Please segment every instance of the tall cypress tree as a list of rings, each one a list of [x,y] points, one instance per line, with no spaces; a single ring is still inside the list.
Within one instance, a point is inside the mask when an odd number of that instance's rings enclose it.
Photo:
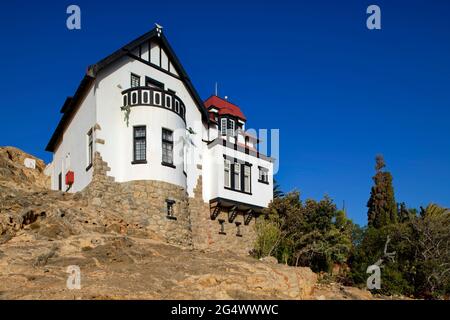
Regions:
[[[375,176],[373,177],[374,185],[371,190],[371,195],[367,204],[368,210],[368,225],[377,228],[397,222],[398,218],[397,209],[392,182],[393,179],[391,174],[385,170],[386,165],[382,155],[376,155],[376,164],[375,168],[376,172]]]

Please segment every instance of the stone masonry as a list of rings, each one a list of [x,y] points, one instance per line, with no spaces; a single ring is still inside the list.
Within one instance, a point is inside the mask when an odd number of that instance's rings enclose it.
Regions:
[[[231,223],[228,219],[228,212],[225,210],[221,210],[217,217],[213,220],[211,219],[210,208],[209,204],[204,202],[202,196],[202,176],[200,176],[194,191],[194,198],[189,198],[191,219],[192,223],[192,234],[194,247],[198,249],[221,250],[229,250],[246,255],[253,249],[256,237],[255,225],[256,221],[254,217],[249,224],[245,226],[243,214],[238,214]],[[223,233],[221,224],[223,224]]]
[[[254,227],[256,219],[251,220],[250,224],[245,225],[242,214],[238,214],[233,221],[228,222],[228,212],[220,212],[216,219],[211,220],[209,204],[204,202],[202,195],[202,176],[199,177],[194,193],[194,197],[189,197],[185,189],[179,186],[160,181],[146,180],[133,181],[121,183],[115,182],[113,177],[106,175],[110,169],[99,153],[95,151],[93,167],[93,178],[91,182],[82,192],[82,196],[92,205],[102,208],[112,209],[127,216],[127,220],[136,226],[148,230],[156,239],[173,244],[204,250],[230,250],[242,254],[247,254],[253,247],[256,236]],[[167,202],[173,203],[173,215],[169,216]]]

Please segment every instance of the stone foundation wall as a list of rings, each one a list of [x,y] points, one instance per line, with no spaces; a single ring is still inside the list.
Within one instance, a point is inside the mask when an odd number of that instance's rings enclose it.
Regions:
[[[239,214],[231,223],[228,219],[228,212],[223,210],[218,215],[214,220],[211,219],[210,208],[209,204],[204,202],[202,198],[202,178],[200,175],[194,193],[195,197],[189,199],[190,203],[190,211],[193,235],[192,234],[194,248],[208,250],[229,250],[240,254],[247,255],[254,247],[254,243],[256,239],[256,234],[255,225],[256,221],[254,217],[247,226],[245,225],[243,215]],[[236,224],[239,224],[239,236],[238,233],[238,228]],[[221,221],[223,224],[223,233],[222,230]]]
[[[170,243],[185,246],[192,246],[192,234],[190,226],[188,196],[184,188],[166,182],[149,180],[133,181],[121,183],[114,182],[114,178],[107,176],[107,172],[111,170],[103,160],[97,151],[94,156],[93,173],[93,180],[82,192],[84,196],[90,204],[102,208],[109,208],[119,212],[127,216],[127,221],[131,221],[137,227],[143,228],[155,235],[155,238]],[[169,218],[167,210],[167,200],[174,201],[173,208],[173,216],[176,218]]]
[[[185,189],[175,185],[161,181],[145,180],[120,183],[115,182],[113,177],[106,175],[110,169],[107,163],[103,161],[100,154],[96,152],[94,156],[93,171],[93,180],[82,192],[83,196],[91,205],[114,210],[122,214],[137,227],[143,228],[151,233],[157,239],[173,244],[205,250],[228,250],[246,255],[253,247],[256,236],[255,229],[255,218],[246,226],[243,215],[238,214],[232,223],[228,221],[228,213],[224,211],[219,213],[215,221],[211,219],[209,204],[204,202],[202,195],[202,176],[199,177],[194,193],[194,197],[189,197]],[[174,201],[173,210],[173,217],[168,217],[167,206],[167,200]],[[221,225],[219,221],[223,221],[223,232]],[[238,237],[238,228],[236,223],[240,224]]]

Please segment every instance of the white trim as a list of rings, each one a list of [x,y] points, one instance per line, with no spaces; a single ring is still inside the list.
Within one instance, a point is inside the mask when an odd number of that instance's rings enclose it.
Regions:
[[[141,94],[142,94],[141,99],[142,99],[142,103],[145,104],[150,104],[150,90],[143,90]],[[147,98],[147,100],[144,100],[144,93],[148,93]]]
[[[168,95],[166,95],[165,107],[169,109],[172,109],[172,96]],[[168,99],[170,100],[169,104],[167,104]]]
[[[157,106],[162,106],[162,96],[161,92],[154,91],[153,94],[153,104]],[[156,103],[156,95],[160,96],[159,97],[159,104]]]

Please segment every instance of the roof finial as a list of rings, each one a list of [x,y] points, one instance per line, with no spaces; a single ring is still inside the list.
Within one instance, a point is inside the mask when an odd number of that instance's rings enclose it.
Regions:
[[[216,81],[215,86],[215,96],[218,96],[218,84]]]
[[[157,23],[155,23],[157,34],[158,32],[158,38],[162,33],[162,31],[163,27]]]

